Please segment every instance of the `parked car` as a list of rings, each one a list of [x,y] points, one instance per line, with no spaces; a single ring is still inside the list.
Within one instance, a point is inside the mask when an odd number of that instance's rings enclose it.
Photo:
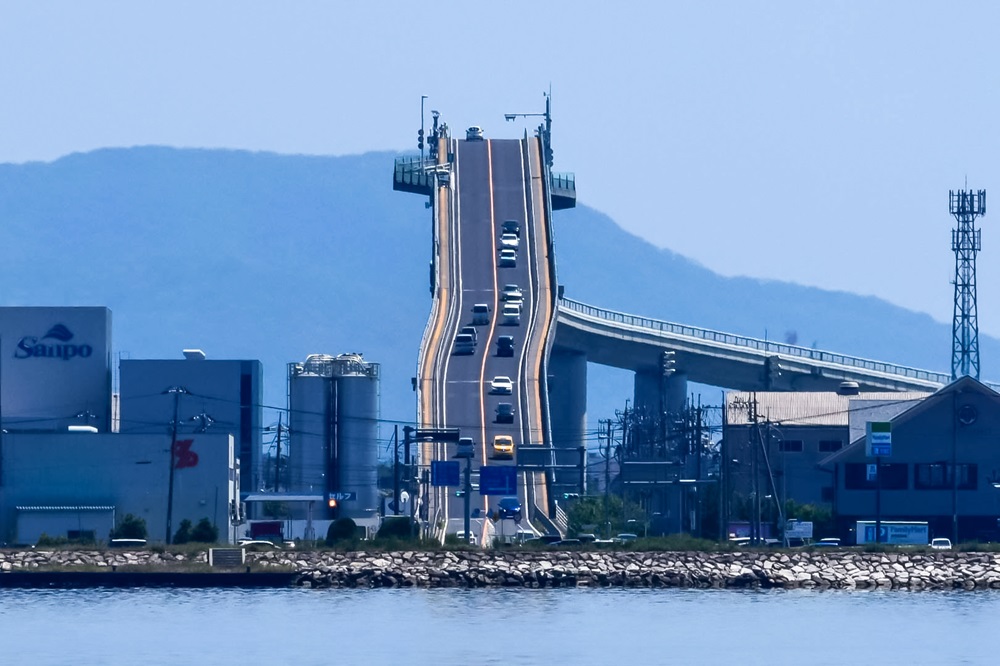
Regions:
[[[823,538],[813,544],[814,547],[841,547],[841,540],[838,538]]]
[[[493,459],[513,459],[514,451],[514,445],[513,438],[508,435],[495,435],[493,445]]]
[[[523,511],[520,499],[516,497],[504,497],[499,501],[497,513],[500,520],[507,519],[512,519],[519,523],[523,517]]]
[[[506,376],[497,376],[492,379],[490,384],[492,393],[510,395],[512,392],[513,384],[511,379]]]
[[[466,139],[470,141],[480,141],[484,140],[484,133],[482,128],[478,126],[472,126],[467,129],[466,135]]]
[[[936,550],[951,550],[953,546],[949,538],[933,538],[930,543],[930,548]]]

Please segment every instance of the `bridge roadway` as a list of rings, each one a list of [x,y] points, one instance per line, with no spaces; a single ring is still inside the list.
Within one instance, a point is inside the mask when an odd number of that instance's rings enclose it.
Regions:
[[[442,140],[440,165],[446,167],[450,177],[440,180],[433,195],[437,284],[431,317],[423,339],[418,371],[420,421],[424,427],[453,427],[474,440],[473,486],[477,488],[480,465],[515,465],[524,448],[542,444],[543,423],[540,379],[544,352],[544,340],[554,312],[547,256],[547,222],[540,147],[537,137],[520,140]],[[430,496],[429,516],[447,521],[449,533],[461,530],[464,502],[452,489],[434,489]],[[515,267],[499,267],[500,231],[504,220],[517,220],[521,230]],[[524,472],[518,473],[518,493],[528,517],[530,504],[547,502],[542,473]],[[524,297],[520,324],[510,326],[503,321],[500,291],[505,284],[518,284]],[[478,342],[473,355],[455,355],[454,339],[462,327],[475,325]],[[495,435],[511,435],[515,445],[514,461],[494,459],[492,446]],[[455,447],[439,443],[422,445],[422,461],[452,459]],[[482,496],[476,490],[470,495],[473,511],[483,517],[494,511],[499,498]],[[510,376],[514,386],[510,396],[491,393],[490,382],[496,376]],[[514,404],[514,424],[496,423],[496,408],[501,401]],[[514,339],[514,357],[497,357],[497,337],[510,334]],[[473,325],[472,307],[482,302],[490,307],[489,323]],[[509,534],[517,529],[511,520],[495,528]],[[494,527],[477,519],[473,531],[481,539],[480,530]],[[447,155],[453,156],[450,166],[444,163]]]

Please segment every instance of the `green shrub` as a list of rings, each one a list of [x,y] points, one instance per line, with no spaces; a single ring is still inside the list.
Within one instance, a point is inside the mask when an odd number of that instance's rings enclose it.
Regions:
[[[175,534],[172,541],[173,544],[185,544],[191,541],[192,536],[191,534],[192,524],[190,520],[185,519],[181,521],[178,529]]]
[[[64,546],[68,544],[69,540],[65,537],[52,537],[43,532],[39,538],[37,544],[39,546],[45,547]]]
[[[326,545],[331,546],[340,541],[356,539],[357,529],[357,525],[351,518],[343,517],[334,521],[329,525],[326,537]]]
[[[147,529],[145,520],[141,517],[137,517],[130,513],[124,516],[115,528],[110,532],[110,539],[122,538],[137,539],[147,539]]]
[[[202,518],[190,533],[190,541],[205,543],[214,543],[218,541],[219,532],[217,527],[212,524],[208,518]]]
[[[381,540],[387,539],[406,540],[411,540],[419,538],[420,531],[416,521],[407,516],[386,516],[375,538]]]

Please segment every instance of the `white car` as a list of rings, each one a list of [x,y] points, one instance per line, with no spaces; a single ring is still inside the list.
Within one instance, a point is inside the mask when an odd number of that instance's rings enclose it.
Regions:
[[[467,129],[466,139],[470,141],[480,141],[484,140],[484,134],[482,128],[478,126],[472,126]]]
[[[934,538],[930,543],[930,548],[936,550],[952,550],[952,542],[947,538]]]
[[[516,249],[519,245],[519,240],[516,234],[510,233],[503,233],[500,238],[500,243],[502,247],[507,247]]]
[[[523,300],[523,293],[517,284],[505,284],[501,292],[501,299],[506,302],[515,302]]]
[[[511,248],[504,248],[500,250],[499,259],[499,267],[509,267],[513,268],[516,267],[516,261],[517,255],[515,250]]]
[[[495,376],[490,384],[492,393],[508,395],[512,393],[513,384],[511,379],[506,376]]]

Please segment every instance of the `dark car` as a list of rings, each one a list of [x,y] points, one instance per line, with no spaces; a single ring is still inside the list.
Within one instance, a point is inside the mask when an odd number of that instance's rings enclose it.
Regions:
[[[496,423],[514,423],[514,408],[512,403],[502,402],[497,405],[496,412]]]
[[[515,522],[520,522],[523,517],[522,506],[518,497],[506,497],[501,499],[498,505],[498,517],[502,520],[508,518],[515,520]]]
[[[518,221],[514,220],[505,220],[502,224],[501,230],[501,234],[506,233],[512,233],[516,235],[520,238],[520,227]]]
[[[497,346],[496,355],[499,357],[512,357],[514,354],[514,338],[510,335],[502,335],[497,338],[496,344]]]

